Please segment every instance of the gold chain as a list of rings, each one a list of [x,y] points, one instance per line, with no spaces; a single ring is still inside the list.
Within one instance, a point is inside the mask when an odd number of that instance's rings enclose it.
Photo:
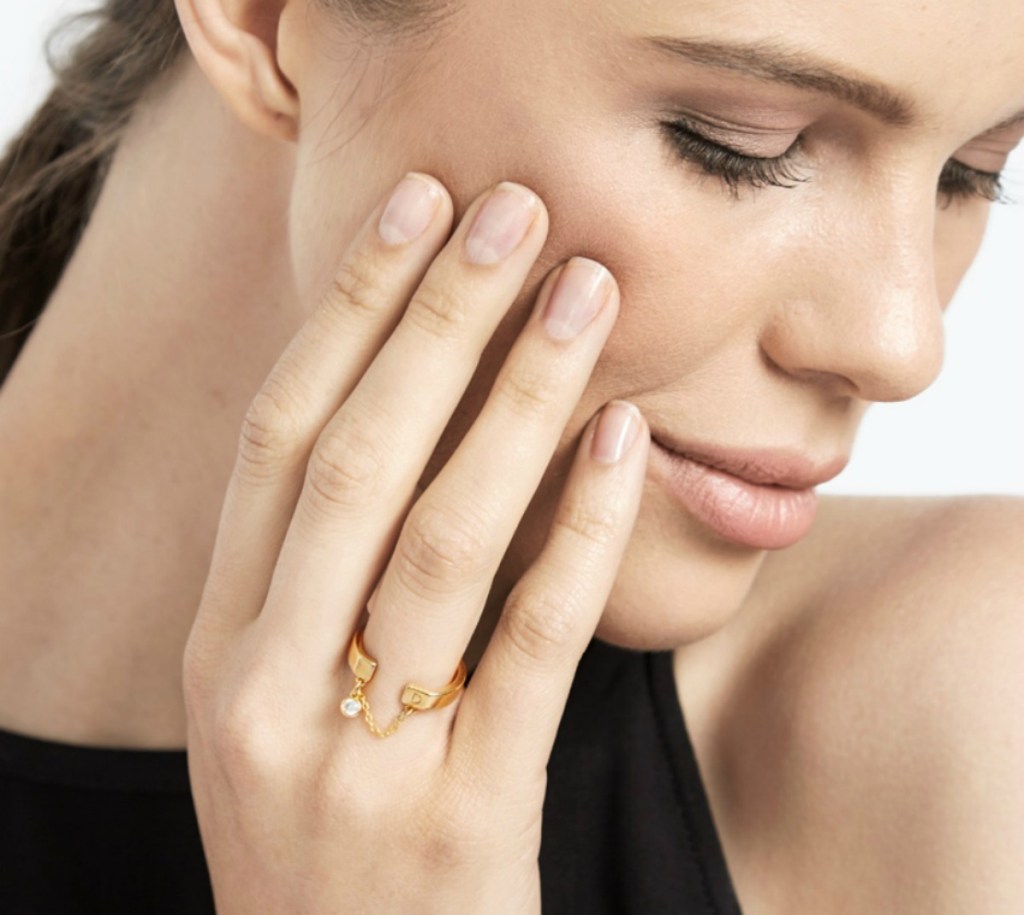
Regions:
[[[382,731],[377,724],[371,711],[368,700],[363,688],[367,681],[357,678],[349,697],[359,702],[364,714],[364,719],[371,733],[380,738],[386,738],[393,735],[403,721],[417,710],[413,707],[406,705],[391,724]]]

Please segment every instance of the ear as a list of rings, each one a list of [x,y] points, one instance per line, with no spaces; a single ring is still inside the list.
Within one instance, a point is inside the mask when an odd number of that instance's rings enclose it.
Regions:
[[[284,9],[293,0],[174,0],[185,35],[195,59],[214,87],[244,124],[259,133],[286,141],[294,141],[298,135],[299,113],[299,93],[281,69],[278,56],[278,31]]]

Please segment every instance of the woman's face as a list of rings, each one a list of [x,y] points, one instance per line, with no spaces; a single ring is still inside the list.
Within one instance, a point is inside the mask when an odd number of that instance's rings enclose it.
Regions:
[[[980,243],[993,182],[978,172],[998,172],[1024,131],[1024,123],[992,129],[1024,111],[1024,6],[1017,0],[819,3],[815,0],[465,0],[440,27],[403,45],[370,40],[356,53],[354,36],[320,9],[292,20],[280,52],[300,91],[302,120],[291,226],[295,271],[304,301],[315,301],[364,216],[406,169],[433,173],[452,191],[457,218],[476,195],[502,178],[521,182],[539,193],[551,214],[548,242],[521,296],[493,341],[422,482],[428,483],[453,451],[481,405],[545,274],[575,253],[600,260],[614,273],[622,294],[617,325],[504,563],[498,581],[510,583],[539,552],[579,434],[589,417],[611,398],[630,399],[644,412],[655,437],[695,447],[785,449],[823,465],[849,456],[856,428],[869,402],[910,399],[936,379],[943,357],[943,311]],[[667,647],[696,639],[723,624],[745,598],[766,551],[725,539],[672,500],[650,471],[639,517],[598,635],[634,647]]]

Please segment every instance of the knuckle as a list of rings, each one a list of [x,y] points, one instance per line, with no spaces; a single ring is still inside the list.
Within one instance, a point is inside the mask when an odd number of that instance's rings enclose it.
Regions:
[[[332,513],[339,509],[348,511],[362,508],[378,499],[386,473],[387,464],[381,442],[367,430],[365,422],[343,411],[324,431],[316,442],[307,466],[306,479],[314,506]]]
[[[300,444],[301,415],[296,399],[290,394],[288,386],[273,372],[251,401],[243,419],[239,437],[238,452],[240,467],[243,473],[259,478],[270,475],[292,460]]]
[[[268,709],[270,705],[259,692],[250,688],[238,692],[230,701],[222,702],[214,714],[210,739],[214,755],[222,769],[238,780],[252,781],[256,780],[265,781],[284,768],[283,751],[284,743],[273,729]]]
[[[190,718],[196,719],[200,717],[213,698],[213,666],[206,657],[206,653],[198,641],[196,630],[192,630],[186,642],[182,655],[182,691],[186,710]]]
[[[463,293],[452,289],[442,289],[433,284],[425,283],[414,295],[407,310],[406,319],[419,329],[438,339],[447,340],[456,338],[463,334],[471,311],[470,304]]]
[[[571,501],[560,508],[553,522],[553,527],[558,531],[564,532],[575,541],[581,542],[585,548],[606,548],[617,536],[619,519],[613,510],[606,506]]]
[[[382,807],[378,794],[363,781],[352,777],[352,773],[363,761],[341,748],[339,752],[326,755],[313,765],[309,775],[310,797],[312,808],[311,826],[319,823],[330,824],[331,830],[336,830],[340,818],[356,831],[366,828],[372,829],[388,811]]]
[[[510,365],[497,387],[496,391],[504,404],[518,416],[546,415],[559,400],[562,387],[546,370],[535,364],[520,362]]]
[[[564,656],[571,648],[576,640],[579,625],[575,606],[571,599],[550,589],[545,589],[532,593],[527,589],[515,588],[507,600],[505,609],[500,618],[505,635],[519,656],[533,667],[539,664],[547,664]]]
[[[426,799],[420,810],[417,846],[428,848],[431,856],[430,863],[454,868],[466,865],[478,865],[486,849],[498,845],[507,853],[508,843],[506,833],[497,822],[493,796],[488,797],[480,789],[478,771],[455,779],[450,772],[445,777],[434,783],[434,793]]]
[[[478,517],[474,517],[449,505],[431,504],[418,505],[408,517],[396,551],[396,570],[405,584],[418,591],[430,594],[450,592],[453,587],[474,580],[489,563],[490,553],[485,523]]]
[[[376,318],[384,309],[384,298],[380,293],[383,283],[381,268],[375,264],[372,258],[364,255],[348,258],[339,266],[333,278],[330,290],[325,303],[328,313],[346,317],[353,314],[372,318]]]
[[[434,807],[425,818],[421,836],[426,842],[417,843],[427,857],[425,862],[430,869],[440,873],[448,872],[470,865],[477,857],[481,841],[489,838],[480,827],[480,818],[468,816],[461,810],[453,810],[447,807]]]

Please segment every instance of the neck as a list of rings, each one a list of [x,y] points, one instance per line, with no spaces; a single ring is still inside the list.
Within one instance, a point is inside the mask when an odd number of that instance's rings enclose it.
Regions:
[[[255,138],[223,109],[189,57],[158,97],[141,109],[120,145],[92,218],[67,269],[0,393],[0,577],[16,583],[0,610],[0,726],[58,739],[181,747],[185,733],[179,674],[181,651],[199,601],[246,405],[304,317],[292,290],[286,223],[293,151],[285,144]]]

